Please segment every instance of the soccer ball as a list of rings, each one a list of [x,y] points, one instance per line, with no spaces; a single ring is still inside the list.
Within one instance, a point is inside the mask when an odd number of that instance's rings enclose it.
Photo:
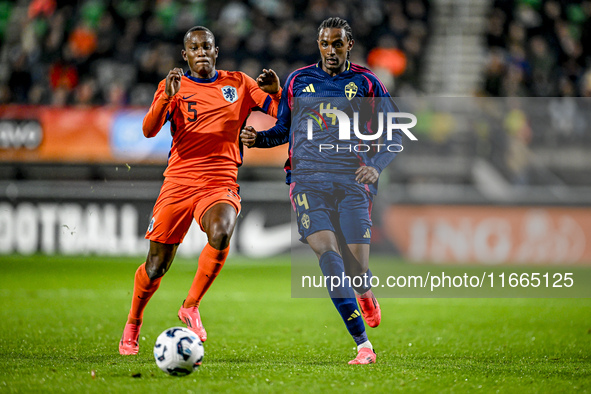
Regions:
[[[204,349],[202,343],[195,333],[183,327],[174,327],[166,330],[159,335],[154,346],[154,355],[157,366],[163,371],[174,376],[184,376],[191,373],[200,366],[204,356]]]

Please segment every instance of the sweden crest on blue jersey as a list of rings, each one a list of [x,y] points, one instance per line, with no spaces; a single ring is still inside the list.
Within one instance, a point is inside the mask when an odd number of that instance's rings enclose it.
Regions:
[[[238,99],[237,95],[237,91],[235,87],[231,86],[225,86],[221,88],[222,92],[225,100],[231,103],[233,103]]]
[[[309,229],[310,225],[310,218],[308,214],[304,213],[302,216],[301,221],[302,225],[305,229]]]
[[[353,82],[351,82],[347,84],[344,89],[347,99],[350,100],[354,98],[356,96],[358,89],[357,85]]]

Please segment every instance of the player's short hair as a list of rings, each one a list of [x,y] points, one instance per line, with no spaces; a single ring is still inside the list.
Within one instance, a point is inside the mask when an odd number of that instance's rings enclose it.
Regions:
[[[215,46],[215,37],[213,33],[207,28],[203,26],[194,26],[187,31],[184,36],[183,42],[183,46],[185,46],[187,41],[190,34],[191,33],[195,31],[203,31],[211,35],[213,39]]]
[[[337,17],[332,17],[323,21],[320,25],[318,29],[318,35],[320,35],[321,30],[325,28],[339,28],[344,30],[346,34],[347,40],[351,41],[353,38],[352,30],[350,26],[347,21],[341,18]]]

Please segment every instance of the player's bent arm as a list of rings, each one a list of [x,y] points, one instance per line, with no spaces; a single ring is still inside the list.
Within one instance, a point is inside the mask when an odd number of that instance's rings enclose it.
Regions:
[[[267,114],[273,117],[277,118],[278,114],[278,111],[282,94],[282,88],[279,88],[278,92],[274,94],[269,94],[269,97],[271,97],[271,102],[267,111]]]
[[[255,108],[273,117],[277,118],[279,105],[282,95],[282,89],[278,87],[279,81],[277,76],[274,72],[270,75],[262,74],[258,77],[256,82],[249,76],[243,73],[242,74],[250,96],[253,102],[251,105]],[[270,78],[274,82],[269,82]]]
[[[154,99],[147,114],[144,118],[142,127],[144,136],[148,138],[156,136],[166,121],[167,114],[171,108],[172,97],[167,95],[164,89],[164,81],[162,81],[159,86],[155,94]]]
[[[392,135],[392,140],[387,141],[388,148],[383,149],[374,156],[370,158],[367,161],[366,165],[375,168],[379,174],[390,164],[397,155],[402,148],[402,136],[400,132],[394,132]]]
[[[259,108],[261,108],[263,112],[275,118],[279,117],[278,116],[278,111],[283,90],[280,87],[277,93],[271,94],[264,93],[263,89],[257,89],[265,95],[263,102],[257,103]]]
[[[379,175],[394,159],[402,148],[402,133],[399,131],[395,131],[392,135],[392,140],[387,141],[388,148],[383,149],[367,160],[366,165],[376,169]],[[386,89],[376,76],[372,74],[368,75],[374,79],[374,85],[373,96],[381,99],[380,104],[380,112],[386,113],[393,112],[399,112],[398,107]]]
[[[260,148],[269,148],[281,145],[289,142],[291,119],[291,109],[289,105],[288,89],[284,88],[282,92],[281,98],[277,115],[277,120],[275,126],[268,130],[257,132],[253,146]]]
[[[256,82],[261,90],[268,94],[273,95],[280,93],[281,89],[280,88],[280,82],[279,78],[275,72],[271,69],[263,69],[261,74],[257,78]]]
[[[283,125],[279,124],[279,119],[277,123],[273,128],[263,131],[261,131],[256,134],[256,138],[252,146],[259,148],[270,148],[284,144],[289,142],[289,129]]]

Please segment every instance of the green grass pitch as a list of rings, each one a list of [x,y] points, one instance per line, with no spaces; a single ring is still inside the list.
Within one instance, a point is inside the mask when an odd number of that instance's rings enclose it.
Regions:
[[[209,337],[205,345],[205,359],[201,368],[187,377],[170,377],[159,370],[153,361],[152,347],[157,335],[166,328],[180,325],[176,313],[189,288],[197,263],[180,258],[175,262],[145,312],[139,356],[125,357],[118,355],[117,345],[128,311],[134,273],[141,259],[83,257],[1,256],[0,264],[0,392],[159,392],[189,393],[214,392],[388,392],[400,390],[431,392],[524,392],[591,391],[591,299],[380,299],[383,317],[380,327],[367,330],[378,354],[377,364],[369,366],[349,366],[346,362],[355,355],[354,345],[329,299],[291,299],[290,294],[290,266],[288,257],[256,261],[232,256],[202,303],[201,312]]]

